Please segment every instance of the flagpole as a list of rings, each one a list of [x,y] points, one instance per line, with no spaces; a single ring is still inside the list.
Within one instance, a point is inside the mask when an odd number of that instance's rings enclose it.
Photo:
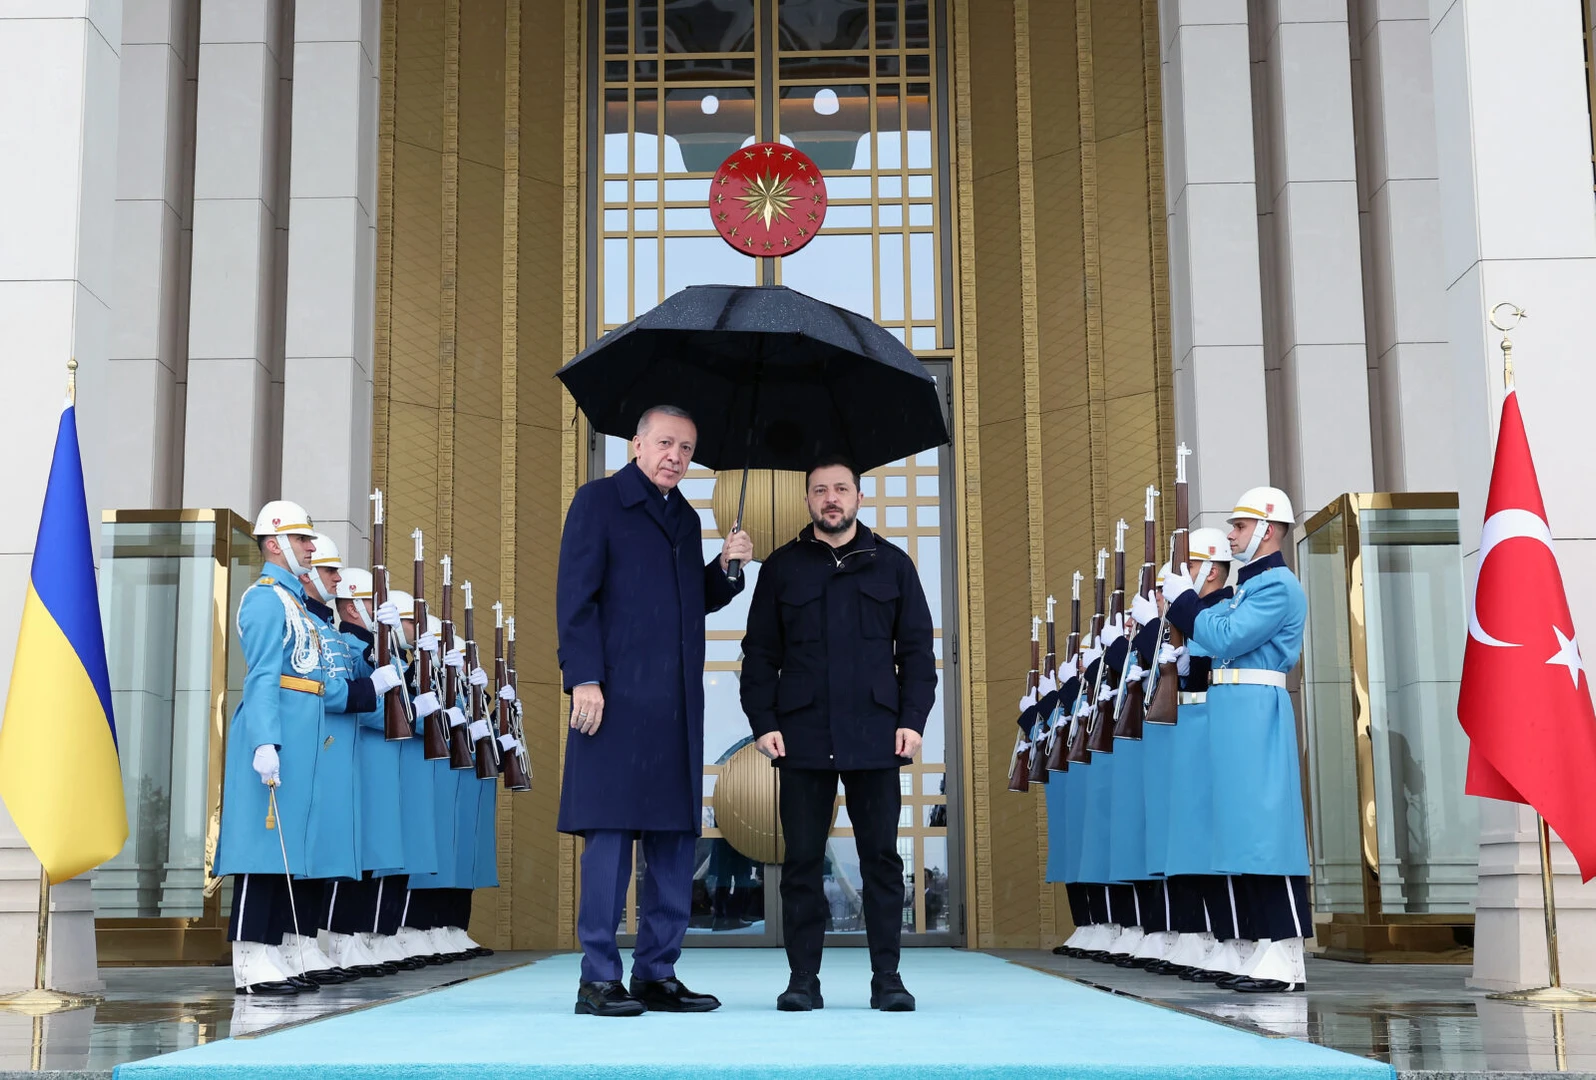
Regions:
[[[1537,810],[1536,818],[1541,869],[1541,879],[1548,964],[1548,984],[1537,988],[1491,994],[1490,999],[1531,1004],[1560,1005],[1596,1002],[1596,994],[1576,989],[1565,988],[1561,984],[1553,874],[1549,825]],[[1488,323],[1503,334],[1500,346],[1503,356],[1504,391],[1512,392],[1515,387],[1511,340],[1509,334],[1528,313],[1509,301],[1493,306],[1488,315]],[[1561,1013],[1555,1016],[1560,1021]]]

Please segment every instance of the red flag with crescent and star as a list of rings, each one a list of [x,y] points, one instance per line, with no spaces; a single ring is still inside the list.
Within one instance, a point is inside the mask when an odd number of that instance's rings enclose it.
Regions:
[[[1477,575],[1457,711],[1470,742],[1467,794],[1527,804],[1537,810],[1573,853],[1586,882],[1596,875],[1596,802],[1589,797],[1596,770],[1596,713],[1584,669],[1516,393],[1510,389],[1504,402],[1477,564]]]

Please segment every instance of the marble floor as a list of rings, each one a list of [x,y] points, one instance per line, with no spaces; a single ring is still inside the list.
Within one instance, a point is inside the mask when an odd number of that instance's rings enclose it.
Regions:
[[[1114,992],[1189,1011],[1261,1034],[1307,1040],[1390,1063],[1404,1080],[1450,1080],[1504,1074],[1557,1076],[1569,1080],[1596,1080],[1596,1008],[1556,1012],[1495,1001],[1465,986],[1466,966],[1389,966],[1310,961],[1310,992],[1296,995],[1245,996],[1199,984],[1055,956],[1043,951],[999,950],[994,956]],[[551,954],[519,952],[354,983],[288,999],[243,999],[233,993],[229,970],[220,968],[105,968],[105,1000],[95,1007],[38,1019],[0,1012],[0,1080],[41,1068],[60,1080],[105,1080],[114,1065],[230,1037],[249,1038],[277,1028],[381,1003],[542,959]]]
[[[1596,1007],[1561,1012],[1489,1000],[1485,992],[1466,987],[1467,965],[1369,965],[1309,959],[1309,991],[1284,995],[1244,995],[1206,985],[1035,951],[995,951],[1006,959],[1106,989],[1186,1010],[1260,1033],[1303,1039],[1390,1063],[1405,1080],[1441,1080],[1496,1074],[1542,1075],[1596,1080]]]

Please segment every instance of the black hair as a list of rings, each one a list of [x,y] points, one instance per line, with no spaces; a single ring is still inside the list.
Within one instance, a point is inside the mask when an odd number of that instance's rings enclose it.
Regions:
[[[819,459],[806,470],[805,485],[807,489],[814,473],[820,469],[832,467],[844,467],[849,470],[856,488],[860,486],[860,472],[851,460],[841,455],[829,455]]]

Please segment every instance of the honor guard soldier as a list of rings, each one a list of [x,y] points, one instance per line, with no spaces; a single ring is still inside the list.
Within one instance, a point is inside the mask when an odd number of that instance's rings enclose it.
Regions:
[[[1193,582],[1180,567],[1165,580],[1170,622],[1213,659],[1210,675],[1208,760],[1213,784],[1211,870],[1228,875],[1237,894],[1243,941],[1259,942],[1235,976],[1219,980],[1219,985],[1247,993],[1294,991],[1305,989],[1304,939],[1311,928],[1306,885],[1308,867],[1295,718],[1285,679],[1299,659],[1306,614],[1305,594],[1281,555],[1281,545],[1294,520],[1290,500],[1277,488],[1251,488],[1239,500],[1230,516],[1232,560],[1242,564],[1232,600],[1202,610]]]
[[[261,508],[253,530],[265,562],[262,575],[243,595],[236,620],[246,671],[241,699],[228,728],[221,831],[212,873],[235,876],[228,938],[232,942],[235,986],[239,993],[282,995],[315,988],[315,983],[298,975],[280,943],[292,924],[288,873],[305,866],[307,826],[311,811],[317,740],[323,725],[323,674],[318,626],[306,609],[301,579],[315,553],[314,530],[306,510],[291,501],[273,501]]]

